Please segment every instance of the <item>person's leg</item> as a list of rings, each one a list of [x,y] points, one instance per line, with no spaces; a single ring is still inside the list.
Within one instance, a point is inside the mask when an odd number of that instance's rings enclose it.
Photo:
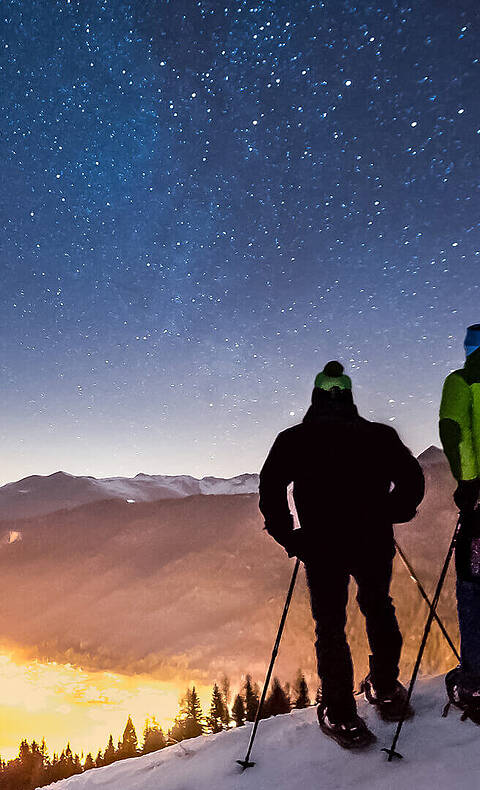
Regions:
[[[392,558],[387,554],[383,558],[379,555],[368,558],[363,558],[357,563],[353,574],[358,586],[357,600],[360,608],[366,619],[366,628],[371,651],[370,662],[370,672],[372,684],[377,692],[388,694],[395,687],[399,672],[399,662],[402,644],[402,639],[389,590],[392,572]]]
[[[461,642],[461,684],[470,690],[480,690],[480,581],[463,580],[459,576],[456,587],[458,616]]]
[[[345,630],[349,575],[343,568],[326,567],[307,562],[305,566],[310,595],[312,614],[315,622],[317,665],[322,688],[322,705],[327,707],[330,720],[336,722],[349,721],[356,713],[356,705],[353,693],[353,669],[350,651],[346,639]]]

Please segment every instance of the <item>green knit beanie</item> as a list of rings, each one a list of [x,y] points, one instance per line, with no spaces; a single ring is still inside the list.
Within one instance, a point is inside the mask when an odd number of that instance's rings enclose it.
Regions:
[[[343,390],[352,390],[352,383],[350,378],[343,373],[344,367],[337,361],[330,361],[325,366],[322,372],[321,372],[316,376],[314,386],[327,391],[336,387]]]

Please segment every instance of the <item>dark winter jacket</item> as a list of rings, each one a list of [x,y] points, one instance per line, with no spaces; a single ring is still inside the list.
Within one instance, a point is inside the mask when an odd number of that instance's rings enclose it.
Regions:
[[[360,545],[372,549],[383,547],[393,555],[393,523],[410,521],[424,495],[424,480],[421,467],[392,427],[360,418],[349,393],[341,403],[329,403],[322,393],[314,391],[311,406],[302,423],[285,430],[278,435],[260,473],[260,509],[265,519],[265,528],[291,555],[305,553],[309,556],[320,550],[343,550],[347,543],[353,549]],[[297,529],[292,539],[293,521],[287,499],[287,487],[293,481],[293,495],[301,527],[302,552],[298,551]]]

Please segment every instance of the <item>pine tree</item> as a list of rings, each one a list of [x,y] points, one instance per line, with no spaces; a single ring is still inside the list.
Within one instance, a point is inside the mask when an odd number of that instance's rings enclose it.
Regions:
[[[198,735],[202,734],[204,730],[203,721],[203,714],[199,698],[195,688],[195,686],[193,686],[191,691],[187,689],[187,695],[186,716],[184,724],[185,732],[185,738],[197,737]]]
[[[33,740],[30,746],[26,740],[22,740],[19,750],[18,767],[18,771],[13,773],[19,774],[20,784],[21,787],[30,788],[37,787],[44,777],[44,764],[43,757],[40,751],[38,744]]]
[[[251,676],[247,674],[244,686],[244,692],[246,715],[246,721],[253,722],[255,718],[259,702],[258,690],[256,684],[252,684]]]
[[[138,744],[136,732],[130,715],[128,717],[127,722],[123,734],[122,740],[120,744],[120,753],[118,756],[122,759],[133,757],[137,755],[137,748]]]
[[[151,723],[149,719],[146,720],[143,735],[144,740],[143,741],[142,753],[147,754],[161,749],[166,746],[166,740],[164,734],[157,721],[154,716]]]
[[[95,762],[91,753],[89,752],[86,757],[85,759],[84,766],[84,771],[92,770],[95,766]]]
[[[116,752],[113,740],[112,734],[110,734],[108,744],[105,750],[102,761],[102,765],[108,765],[114,762],[117,758]]]
[[[172,743],[177,743],[184,740],[185,736],[184,729],[184,723],[181,718],[177,717],[174,721],[173,725],[168,731],[167,744],[169,745]]]
[[[99,750],[96,757],[95,762],[95,767],[101,767],[106,764],[104,761],[101,750]]]
[[[217,684],[215,682],[212,693],[212,697],[209,715],[207,717],[207,724],[208,730],[212,733],[218,733],[223,729],[225,718],[225,704]]]
[[[75,753],[73,760],[73,774],[80,774],[84,771],[83,770],[81,763],[81,759],[77,753]]]
[[[229,706],[230,702],[231,695],[230,688],[230,680],[225,674],[221,680],[220,686],[223,698],[226,706]]]
[[[245,722],[245,716],[246,714],[245,709],[245,705],[242,696],[238,693],[235,698],[234,703],[232,709],[232,716],[235,723],[236,727],[243,726]]]
[[[222,698],[224,703],[224,717],[223,724],[225,728],[228,728],[232,717],[231,716],[229,711],[229,707],[231,695],[230,688],[230,680],[225,674],[222,678],[220,686]]]
[[[62,751],[56,765],[55,770],[55,780],[68,778],[67,761],[65,750]]]
[[[67,772],[67,776],[73,775],[74,771],[74,759],[72,751],[68,741],[65,753],[65,769]]]
[[[32,769],[31,776],[32,786],[37,787],[43,778],[45,765],[44,756],[38,744],[34,741],[32,741],[31,746]]]
[[[295,696],[294,707],[297,709],[302,709],[308,707],[310,704],[310,700],[308,688],[303,672],[299,671],[294,690]]]
[[[49,759],[48,750],[45,739],[43,737],[40,746],[40,752],[42,756],[44,763],[47,764],[50,762]]]
[[[58,753],[54,752],[47,771],[48,781],[51,783],[56,781],[56,773],[58,761]]]
[[[271,692],[266,701],[266,710],[265,712],[267,716],[274,716],[290,712],[290,703],[288,698],[277,677],[275,677],[273,681]]]

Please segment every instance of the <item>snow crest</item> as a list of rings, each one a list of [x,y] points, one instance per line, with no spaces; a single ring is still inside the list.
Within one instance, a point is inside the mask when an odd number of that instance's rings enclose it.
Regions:
[[[470,721],[461,722],[458,711],[452,710],[447,719],[441,716],[445,695],[443,678],[419,680],[413,699],[417,715],[404,726],[397,748],[405,758],[389,763],[381,747],[390,747],[395,725],[382,723],[365,700],[359,701],[359,711],[377,735],[378,742],[367,751],[356,753],[346,751],[322,734],[316,722],[316,713],[314,707],[271,718],[260,723],[251,757],[257,764],[243,773],[235,760],[244,758],[252,725],[214,735],[198,737],[143,757],[122,761],[104,768],[95,769],[48,786],[52,790],[162,790],[306,790],[317,788],[324,790],[404,790],[411,788],[422,790],[477,790],[479,785],[480,755],[478,744],[480,729]]]

